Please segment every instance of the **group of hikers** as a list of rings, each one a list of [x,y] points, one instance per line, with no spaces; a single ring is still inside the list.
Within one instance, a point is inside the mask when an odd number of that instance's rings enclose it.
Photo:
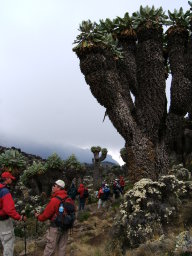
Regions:
[[[68,237],[68,231],[72,226],[75,219],[75,213],[76,211],[75,202],[77,195],[79,200],[79,211],[83,211],[85,207],[85,202],[89,195],[88,189],[87,189],[82,182],[77,189],[73,182],[67,192],[65,189],[65,182],[62,180],[57,180],[52,186],[52,192],[50,200],[42,213],[35,212],[34,216],[39,221],[43,222],[50,219],[50,226],[47,231],[46,244],[44,251],[43,256],[47,256],[54,255],[57,248],[58,252],[58,256],[63,256],[65,253]],[[9,187],[16,178],[8,171],[6,171],[1,174],[0,191],[0,239],[3,246],[3,256],[13,256],[14,250],[14,242],[15,238],[14,233],[13,220],[24,221],[27,219],[25,215],[21,215],[16,211],[14,201],[10,192]],[[105,206],[106,201],[111,197],[111,191],[107,183],[103,183],[97,194],[98,200],[98,209],[101,205]],[[120,178],[113,181],[113,193],[115,198],[117,198],[123,194],[125,183],[123,178],[121,175]]]
[[[123,176],[120,176],[119,179],[117,178],[113,181],[112,188],[112,192],[111,194],[111,190],[108,184],[104,182],[102,184],[99,190],[97,195],[98,199],[98,210],[101,206],[104,207],[106,206],[106,202],[111,198],[109,197],[113,196],[113,198],[117,199],[122,196],[124,192],[125,182]]]

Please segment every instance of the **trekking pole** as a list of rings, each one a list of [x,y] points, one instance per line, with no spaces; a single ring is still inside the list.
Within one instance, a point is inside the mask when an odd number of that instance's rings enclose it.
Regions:
[[[38,218],[36,218],[35,227],[35,245],[34,256],[36,256],[37,246],[38,230]],[[37,213],[36,210],[35,213]]]
[[[27,249],[26,251],[27,248],[27,244],[26,235],[26,224],[24,219],[24,238],[25,252],[25,256],[27,255],[26,253]],[[23,216],[25,216],[24,214]]]

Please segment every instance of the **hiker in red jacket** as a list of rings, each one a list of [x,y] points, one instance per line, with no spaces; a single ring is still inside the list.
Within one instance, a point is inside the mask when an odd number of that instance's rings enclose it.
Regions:
[[[65,185],[64,181],[58,179],[52,187],[52,194],[50,202],[47,205],[45,209],[42,214],[35,213],[35,218],[36,216],[39,221],[43,221],[50,220],[50,227],[47,233],[47,241],[43,256],[47,256],[54,255],[54,253],[56,249],[57,246],[58,250],[58,256],[64,256],[67,243],[68,235],[68,230],[62,231],[57,227],[54,221],[57,214],[58,214],[60,202],[59,198],[63,199],[67,198],[66,202],[70,201],[71,203],[72,199],[67,197],[67,193],[64,189]]]
[[[104,195],[104,183],[100,189],[99,188],[98,196],[97,196],[99,200],[98,201],[98,210],[101,206],[102,204],[104,207],[104,199],[103,201]]]
[[[78,190],[79,198],[79,211],[84,210],[86,198],[84,197],[84,193],[85,189],[84,185],[81,183],[79,186]]]
[[[13,256],[14,246],[14,242],[15,238],[14,233],[13,223],[12,219],[20,221],[25,221],[26,217],[22,215],[21,215],[16,211],[14,202],[11,194],[8,188],[9,184],[10,186],[12,182],[16,178],[9,172],[3,172],[1,176],[2,182],[0,182],[0,239],[2,243],[3,247],[3,255],[6,255]]]
[[[119,184],[120,184],[122,193],[123,195],[125,184],[125,182],[123,176],[120,176]]]

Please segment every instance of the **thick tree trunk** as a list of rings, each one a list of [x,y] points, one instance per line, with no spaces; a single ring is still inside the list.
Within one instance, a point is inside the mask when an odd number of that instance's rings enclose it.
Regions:
[[[186,78],[190,80],[191,84],[192,87],[192,35],[191,35],[188,42],[187,50],[185,56],[185,62],[184,60],[185,65],[184,74]],[[189,109],[188,110],[190,119],[192,120],[192,101],[189,106]],[[192,92],[191,94],[191,99],[192,97]]]
[[[192,84],[189,79],[190,75],[189,69],[192,67],[189,67],[190,59],[185,60],[185,55],[188,37],[188,33],[186,30],[179,28],[170,28],[167,32],[168,45],[168,49],[169,59],[172,77],[171,88],[171,95],[170,110],[166,122],[166,143],[169,150],[169,154],[172,154],[174,151],[175,156],[182,161],[183,149],[182,150],[183,136],[183,126],[184,116],[190,109],[191,104],[192,100]],[[190,45],[188,50],[190,51]]]
[[[188,111],[192,101],[192,85],[190,80],[185,75],[186,72],[190,78],[189,72],[187,72],[185,68],[184,70],[185,65],[185,61],[184,54],[186,50],[187,41],[188,37],[188,32],[185,30],[177,30],[175,31],[170,31],[170,33],[168,33],[168,46],[170,66],[172,75],[171,92],[171,97],[170,112],[176,114],[180,116],[184,116]]]
[[[96,192],[96,190],[98,191],[101,186],[102,182],[102,167],[100,166],[100,162],[96,163],[94,163],[93,179],[93,187]]]
[[[107,150],[104,154],[104,152],[102,152],[101,156],[99,155],[100,151],[95,151],[94,154],[94,164],[93,181],[93,186],[94,190],[99,190],[100,186],[101,188],[102,182],[102,171],[101,162],[106,159],[107,154]]]
[[[162,41],[162,28],[156,29],[147,29],[141,28],[138,32],[137,64],[137,77],[139,94],[136,97],[135,106],[136,104],[137,121],[142,132],[155,143],[159,141],[159,129],[161,124],[163,120],[165,108],[164,107],[166,102],[165,85],[166,87],[165,78],[165,72],[163,52]]]

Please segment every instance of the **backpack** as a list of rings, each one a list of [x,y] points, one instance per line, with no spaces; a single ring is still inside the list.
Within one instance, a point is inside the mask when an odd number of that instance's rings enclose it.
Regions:
[[[59,209],[63,208],[63,212],[61,212],[59,211],[54,220],[55,225],[61,229],[61,230],[65,230],[72,229],[75,219],[75,207],[73,202],[71,198],[67,197],[64,199],[62,199],[58,196],[55,197],[60,200],[60,202]],[[68,199],[68,202],[65,201]]]
[[[106,200],[109,198],[110,193],[110,189],[107,187],[103,188],[102,191],[103,191],[100,195],[101,200],[105,201]]]
[[[105,200],[105,197],[104,190],[103,188],[100,194],[100,198],[101,200]]]
[[[89,196],[89,192],[87,188],[85,188],[84,191],[83,198],[88,198]]]

